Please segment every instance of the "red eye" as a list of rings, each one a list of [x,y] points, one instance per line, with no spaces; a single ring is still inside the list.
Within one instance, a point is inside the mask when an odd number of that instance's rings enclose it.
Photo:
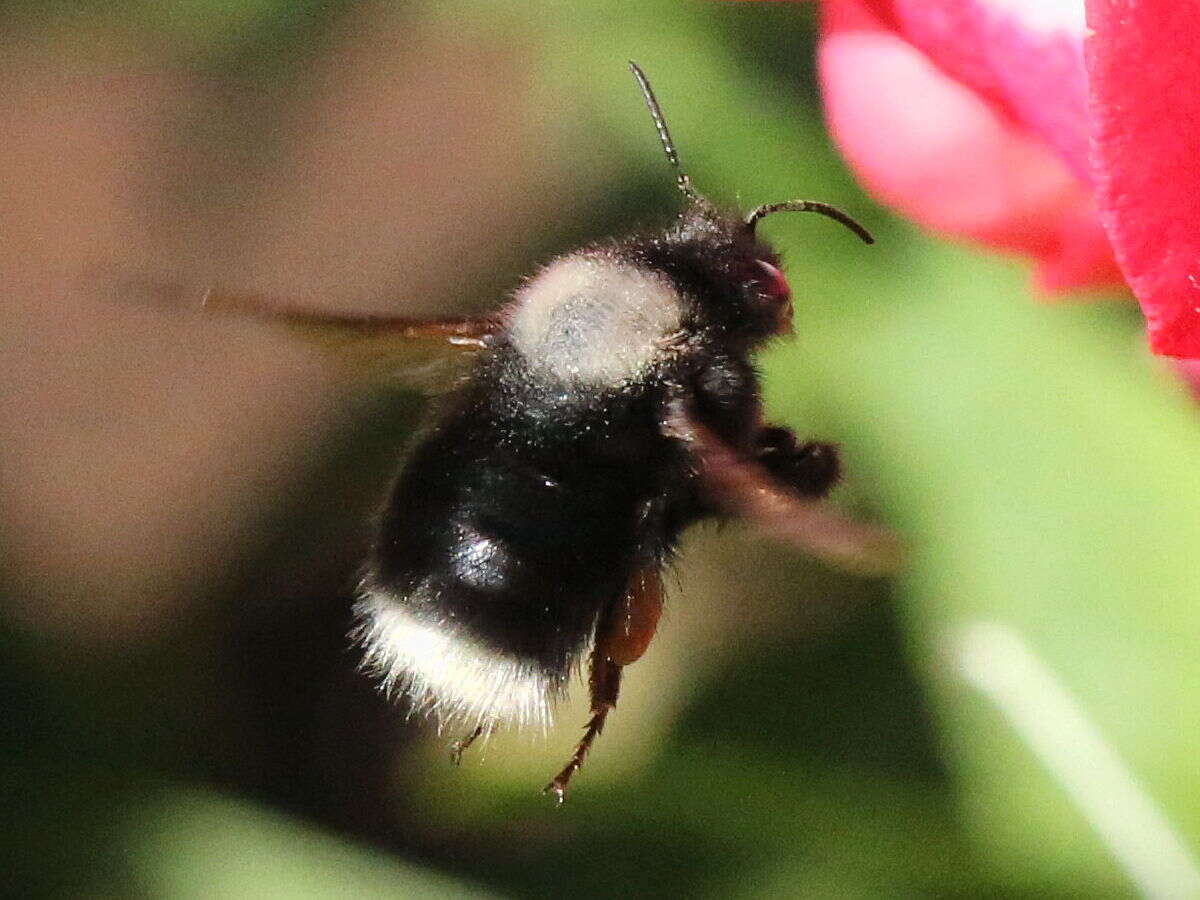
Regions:
[[[762,270],[761,283],[763,291],[770,297],[782,303],[791,299],[790,287],[782,271],[775,266],[760,259],[755,261]]]
[[[762,274],[757,277],[756,281],[761,291],[774,305],[774,311],[777,318],[775,328],[775,333],[786,334],[792,332],[792,307],[790,287],[782,271],[776,266],[758,258],[756,262]]]

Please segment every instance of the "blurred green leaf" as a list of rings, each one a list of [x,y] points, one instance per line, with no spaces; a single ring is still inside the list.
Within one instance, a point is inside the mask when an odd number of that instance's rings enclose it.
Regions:
[[[564,883],[581,896],[629,895],[842,897],[996,895],[1003,880],[988,881],[959,832],[942,774],[930,751],[917,689],[898,667],[900,651],[889,609],[871,604],[855,615],[854,627],[799,645],[785,641],[756,646],[753,657],[738,659],[713,674],[653,764],[636,776],[606,786],[584,776],[562,809],[531,803],[531,790],[519,790],[489,814],[476,811],[473,825],[500,836],[537,835],[540,840],[515,840],[502,854],[493,849],[468,861],[474,875],[525,897],[559,897]],[[598,754],[627,752],[611,742],[596,749]],[[562,881],[545,877],[551,868],[563,872]]]
[[[417,898],[483,897],[492,895],[457,880],[395,861],[387,856],[356,847],[287,818],[245,803],[202,792],[175,790],[135,808],[128,837],[128,862],[134,882],[147,896],[165,898],[323,898],[340,897]]]
[[[964,802],[974,829],[1018,886],[1075,886],[1087,894],[1129,888],[1113,857],[1132,852],[1151,870],[1174,873],[1176,892],[1199,885],[1193,863],[1173,864],[1158,831],[1100,837],[1061,777],[1033,756],[1029,740],[1075,741],[1053,704],[1024,687],[1023,701],[1043,705],[1033,733],[1014,731],[1012,711],[971,686],[1013,657],[1013,640],[1068,697],[1100,741],[1187,846],[1200,839],[1200,769],[1194,762],[1200,727],[1192,707],[1200,660],[1192,650],[1200,621],[1194,549],[1200,541],[1200,423],[1190,400],[1142,358],[1127,320],[1104,308],[1039,306],[1028,298],[1024,275],[1014,266],[917,240],[900,267],[868,257],[854,266],[809,264],[792,279],[821,286],[801,302],[803,342],[774,360],[771,392],[781,409],[814,411],[850,444],[856,479],[870,478],[881,504],[914,551],[903,594],[911,639],[941,700],[947,747],[954,753]],[[1085,790],[1103,792],[1102,806],[1121,803],[1084,745],[1059,748],[1081,768]],[[1111,807],[1112,817],[1133,823],[1136,811]]]

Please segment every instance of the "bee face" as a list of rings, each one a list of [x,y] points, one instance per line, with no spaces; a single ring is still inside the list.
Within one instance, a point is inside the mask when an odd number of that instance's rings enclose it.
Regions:
[[[791,332],[793,311],[791,290],[778,255],[770,245],[756,237],[741,216],[720,213],[701,198],[664,234],[646,239],[644,248],[634,243],[632,255],[665,274],[690,301],[695,328],[711,332],[739,350],[752,349],[774,335]]]
[[[775,335],[790,333],[792,329],[793,308],[791,288],[782,270],[779,256],[768,246],[757,240],[736,248],[737,257],[728,281],[736,290],[733,313],[730,319],[730,330],[754,346]]]

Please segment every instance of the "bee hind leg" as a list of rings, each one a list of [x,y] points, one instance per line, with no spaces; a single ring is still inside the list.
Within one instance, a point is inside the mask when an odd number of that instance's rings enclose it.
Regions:
[[[589,680],[591,691],[591,717],[588,722],[583,736],[566,765],[543,790],[543,793],[552,793],[560,805],[564,801],[567,787],[572,777],[582,766],[595,740],[601,733],[609,713],[615,706],[618,698],[622,666],[617,665],[597,650],[592,656]]]
[[[544,793],[553,793],[559,803],[563,802],[568,784],[585,760],[593,744],[602,731],[609,713],[616,706],[623,667],[639,659],[653,638],[662,609],[663,597],[661,574],[657,566],[648,566],[636,572],[622,598],[605,612],[598,626],[596,644],[591,657],[589,680],[591,703],[591,715],[582,738],[567,764],[544,789]]]
[[[451,762],[455,765],[460,765],[463,753],[484,733],[484,725],[481,724],[476,726],[474,730],[462,738],[453,742],[450,747],[450,754]]]

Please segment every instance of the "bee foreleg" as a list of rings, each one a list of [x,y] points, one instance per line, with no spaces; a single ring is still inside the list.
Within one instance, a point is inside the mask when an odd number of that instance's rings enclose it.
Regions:
[[[836,485],[840,477],[840,463],[837,445],[821,442],[808,442],[800,444],[791,429],[776,426],[764,426],[755,437],[755,459],[776,479],[806,497],[823,497]]]
[[[854,521],[834,508],[777,480],[766,466],[727,445],[693,414],[686,395],[676,395],[668,403],[662,428],[665,435],[684,444],[693,458],[706,492],[717,507],[754,523],[767,534],[842,566],[865,573],[880,574],[893,571],[898,567],[901,554],[899,543],[893,534],[885,529]]]

